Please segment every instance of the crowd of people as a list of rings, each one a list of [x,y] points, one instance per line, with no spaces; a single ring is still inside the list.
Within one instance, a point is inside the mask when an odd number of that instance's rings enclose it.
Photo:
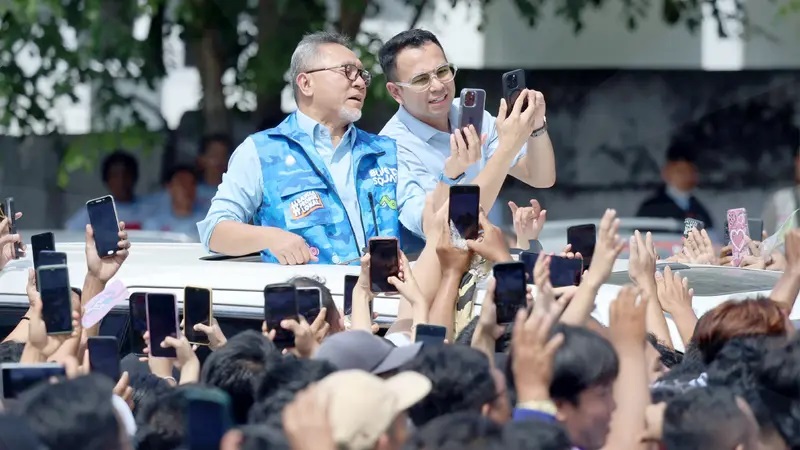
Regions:
[[[485,112],[482,128],[453,129],[460,107],[455,103],[454,66],[448,63],[437,39],[429,32],[411,29],[386,42],[379,55],[390,93],[402,106],[379,136],[355,128],[371,77],[341,35],[319,32],[303,38],[293,56],[290,70],[299,110],[277,127],[252,135],[235,151],[204,218],[197,223],[201,240],[212,251],[233,256],[260,252],[265,262],[296,265],[309,263],[361,265],[349,315],[339,309],[325,285],[308,277],[286,282],[320,288],[324,306],[314,320],[286,319],[279,326],[293,335],[295,344],[280,351],[275,344],[276,329],[245,330],[226,337],[216,320],[193,328],[208,337],[208,352],[201,352],[182,335],[153,343],[145,332],[145,357],[124,356],[120,379],[108,381],[90,368],[87,341],[100,332],[100,324],[82,327],[86,304],[104,290],[136,247],[131,245],[122,213],[117,253],[109,258],[98,255],[91,226],[81,219],[86,232],[86,275],[83,287],[73,291],[73,333],[65,335],[48,334],[34,270],[28,276],[29,310],[0,345],[0,362],[61,364],[66,375],[42,381],[15,399],[2,399],[0,449],[173,450],[222,449],[362,450],[541,449],[789,450],[800,446],[800,344],[789,316],[800,291],[800,229],[787,232],[784,245],[767,253],[757,237],[749,242],[748,269],[781,272],[769,296],[728,300],[697,318],[690,281],[668,265],[660,265],[651,233],[622,236],[616,210],[608,209],[600,219],[591,264],[576,286],[554,288],[550,278],[553,255],[542,251],[536,239],[548,220],[538,201],[522,207],[511,204],[517,249],[537,248],[540,255],[528,277],[526,303],[510,321],[499,321],[494,279],[489,276],[477,315],[477,289],[465,289],[469,278],[487,278],[485,267],[513,261],[514,249],[490,216],[506,173],[534,186],[547,187],[555,182],[553,150],[547,134],[544,97],[524,88],[514,102],[502,102],[496,118]],[[373,293],[367,242],[375,236],[399,238],[405,249],[414,236],[423,246],[413,266],[401,252],[398,274],[386,280],[401,296],[395,322],[385,331],[375,326],[370,311]],[[462,242],[451,230],[448,188],[465,181],[480,186],[479,238]],[[732,266],[730,244],[718,249],[707,230],[689,229],[682,249],[667,262]],[[627,244],[629,283],[621,288],[609,308],[607,325],[593,319],[598,295]],[[198,429],[189,418],[199,412],[189,407],[199,395],[223,399],[228,408]],[[23,241],[0,222],[0,271],[13,260],[13,244]],[[442,342],[417,342],[417,331],[423,324],[445,327]],[[111,191],[119,181],[110,162],[103,173]],[[174,348],[175,357],[156,357],[150,349]],[[568,259],[583,258],[568,246],[557,256]],[[672,341],[667,315],[677,327],[680,341]],[[175,174],[169,184],[171,193],[185,183]],[[681,180],[675,165],[664,178]]]

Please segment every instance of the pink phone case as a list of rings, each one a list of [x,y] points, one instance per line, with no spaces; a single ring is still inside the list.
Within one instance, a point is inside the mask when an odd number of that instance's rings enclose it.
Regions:
[[[740,266],[744,257],[751,254],[747,241],[749,237],[749,229],[746,209],[741,208],[727,210],[727,218],[730,240],[730,244],[732,248],[732,264],[736,267]]]

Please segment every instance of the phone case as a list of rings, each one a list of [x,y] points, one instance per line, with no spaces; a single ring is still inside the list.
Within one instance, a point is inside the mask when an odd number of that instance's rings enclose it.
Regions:
[[[684,233],[683,231],[684,238],[688,238],[692,229],[704,230],[704,222],[696,219],[690,218],[685,218],[684,223]]]
[[[480,137],[482,129],[482,124],[485,108],[485,102],[486,94],[484,90],[480,89],[462,89],[460,96],[459,123],[458,128],[462,129],[467,127],[472,124]],[[474,94],[474,101],[467,102],[470,96]]]
[[[213,289],[199,286],[185,286],[184,295],[187,288],[190,289],[201,289],[209,291],[209,323],[213,322]],[[207,342],[193,342],[190,339],[189,343],[196,345],[203,345],[207,346],[211,343]],[[186,318],[186,306],[185,295],[184,298],[183,311],[184,321],[184,325]]]
[[[727,211],[727,220],[730,239],[730,244],[732,248],[732,265],[736,267],[740,266],[744,257],[751,254],[750,250],[747,244],[747,239],[749,236],[747,213],[744,208],[736,208]]]
[[[381,282],[386,289],[376,293],[388,294],[392,295],[398,293],[394,287],[389,284],[385,281]],[[370,238],[368,243],[368,248],[371,247],[369,243],[373,241],[394,240],[397,246],[397,240],[393,238]],[[370,277],[370,285],[371,289],[374,286],[372,280],[372,268],[375,261],[371,260]],[[399,255],[399,246],[397,247],[398,251],[397,259],[398,265],[398,273],[399,271],[400,260]]]
[[[526,89],[525,71],[522,69],[518,69],[503,74],[502,78],[503,98],[505,99],[507,107],[507,114],[511,111],[517,98],[520,94],[522,90]],[[527,106],[527,101],[526,99],[523,105],[523,111]]]
[[[111,204],[114,212],[115,222],[117,225],[119,232],[119,217],[115,202],[112,195],[105,196],[90,200],[86,202],[87,212],[89,205],[99,201],[107,198],[110,199]],[[96,241],[95,243],[98,254],[102,258],[111,257],[117,254],[118,248],[108,249],[102,249],[99,247],[100,243]]]

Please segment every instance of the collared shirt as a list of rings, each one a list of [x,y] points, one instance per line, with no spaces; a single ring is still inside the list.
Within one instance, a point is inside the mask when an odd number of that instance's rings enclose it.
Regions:
[[[680,191],[668,184],[667,184],[665,189],[666,195],[670,197],[679,207],[685,211],[690,210],[691,200],[691,193],[687,193]]]
[[[231,157],[228,168],[213,200],[205,219],[197,223],[201,241],[208,248],[212,232],[218,223],[227,220],[232,220],[243,223],[249,223],[261,204],[263,197],[263,184],[262,171],[258,169],[261,165],[254,140],[249,136],[243,143],[239,145]],[[334,180],[335,188],[347,211],[359,248],[364,248],[364,232],[360,217],[360,210],[356,197],[351,153],[356,130],[351,125],[335,150],[332,145],[330,135],[325,128],[297,110],[298,125],[314,140],[315,148],[328,167]],[[323,136],[323,129],[328,137]]]
[[[398,112],[389,120],[379,134],[396,139],[398,151],[398,205],[400,209],[400,222],[409,230],[419,236],[424,237],[422,229],[422,215],[426,195],[435,189],[440,175],[444,168],[445,159],[450,156],[450,133],[440,131],[412,116],[404,107],[400,106]],[[477,163],[468,168],[461,184],[468,184],[472,182],[494,153],[499,143],[499,136],[496,129],[494,116],[484,110],[481,134],[487,134],[487,140],[483,147],[481,158]],[[460,106],[459,99],[455,99],[450,107],[449,120],[451,130],[457,129]],[[494,205],[489,214],[490,220],[497,224],[501,223],[503,205]],[[524,145],[510,166],[514,167],[527,152]]]

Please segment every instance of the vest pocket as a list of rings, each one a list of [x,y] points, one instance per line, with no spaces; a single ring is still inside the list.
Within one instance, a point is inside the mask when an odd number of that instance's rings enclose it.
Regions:
[[[323,184],[318,187],[322,189],[313,189],[317,186],[312,186],[306,185],[299,189],[283,189],[281,193],[281,205],[287,230],[294,230],[318,226],[324,226],[331,223],[331,207],[330,200],[327,194],[327,190]]]

